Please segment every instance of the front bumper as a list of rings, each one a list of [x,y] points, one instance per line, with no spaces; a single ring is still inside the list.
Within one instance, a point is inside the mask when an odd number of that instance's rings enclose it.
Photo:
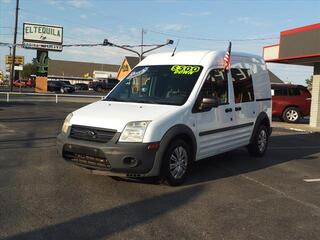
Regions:
[[[159,164],[155,164],[157,152],[156,150],[148,150],[148,143],[119,143],[118,140],[120,136],[120,133],[116,133],[110,141],[106,143],[102,143],[71,138],[62,133],[57,136],[57,147],[59,155],[63,157],[67,161],[79,166],[95,172],[99,171],[100,174],[132,177],[149,176],[156,176],[159,172],[158,168]]]

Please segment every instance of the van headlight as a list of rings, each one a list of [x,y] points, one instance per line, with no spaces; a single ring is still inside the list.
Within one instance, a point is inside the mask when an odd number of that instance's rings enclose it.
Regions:
[[[65,134],[67,134],[68,130],[70,126],[70,121],[73,116],[73,115],[71,112],[66,118],[64,121],[62,128],[62,132]]]
[[[138,121],[134,122],[129,122],[126,126],[120,137],[119,142],[142,142],[145,132],[150,121]]]

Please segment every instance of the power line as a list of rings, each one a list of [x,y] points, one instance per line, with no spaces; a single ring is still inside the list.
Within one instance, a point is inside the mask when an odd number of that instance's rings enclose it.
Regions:
[[[105,46],[104,44],[100,43],[76,43],[74,44],[64,44],[61,46],[66,47],[92,47],[101,46]],[[133,48],[137,48],[142,46],[145,47],[154,47],[160,45],[158,44],[145,44],[141,45],[120,45],[120,47]],[[13,46],[13,44],[12,43],[4,42],[0,42],[0,46]],[[18,44],[14,44],[18,47],[23,47],[23,44],[21,43],[16,43]]]
[[[221,39],[213,38],[195,37],[191,36],[181,35],[159,31],[158,31],[147,29],[147,31],[167,36],[175,37],[181,39],[195,40],[202,41],[209,41],[222,42],[231,41],[235,42],[252,41],[258,41],[271,40],[275,40],[279,39],[278,37],[260,38],[256,38],[238,39]]]
[[[86,44],[80,43],[82,44],[64,44],[61,46],[66,47],[92,47],[99,46],[103,46],[103,44],[98,43],[90,44],[92,43]]]

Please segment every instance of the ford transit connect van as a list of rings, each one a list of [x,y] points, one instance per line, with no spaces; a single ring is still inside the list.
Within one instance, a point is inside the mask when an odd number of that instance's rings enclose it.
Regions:
[[[79,109],[68,115],[64,122],[61,133],[57,139],[58,151],[64,159],[94,172],[103,172],[108,175],[130,177],[160,176],[172,185],[181,184],[186,178],[193,162],[238,148],[246,146],[250,154],[254,156],[263,156],[267,149],[269,137],[271,133],[270,121],[271,117],[271,97],[270,82],[266,66],[262,58],[257,56],[239,53],[231,53],[231,69],[226,71],[223,67],[225,52],[213,51],[196,51],[194,52],[179,52],[173,56],[169,53],[150,55],[136,66],[104,99]]]

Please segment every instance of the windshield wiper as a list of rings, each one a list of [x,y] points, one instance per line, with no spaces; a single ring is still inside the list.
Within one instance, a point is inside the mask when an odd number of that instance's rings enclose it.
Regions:
[[[119,98],[113,97],[108,97],[103,100],[105,101],[116,101],[123,102],[124,100]]]
[[[154,103],[152,104],[158,103],[156,101],[152,100],[146,100],[140,99],[136,99],[131,101],[134,101],[132,102],[143,103]]]

